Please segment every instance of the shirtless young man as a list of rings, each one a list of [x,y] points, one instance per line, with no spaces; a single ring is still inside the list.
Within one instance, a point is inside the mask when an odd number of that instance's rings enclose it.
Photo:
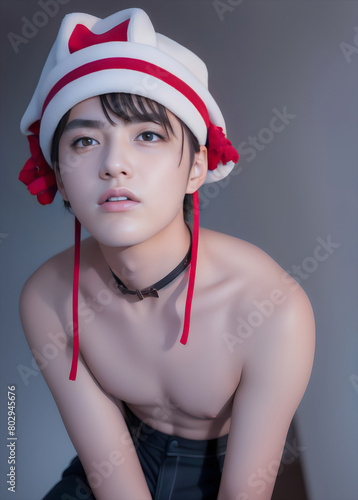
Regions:
[[[202,183],[227,176],[238,156],[217,127],[225,127],[221,113],[206,88],[204,65],[194,54],[154,31],[147,15],[139,9],[128,9],[102,20],[83,14],[70,14],[65,19],[21,127],[30,137],[33,156],[20,176],[42,203],[50,203],[55,193],[54,174],[41,155],[54,165],[59,191],[91,236],[81,243],[80,283],[77,288],[80,352],[76,368],[77,335],[71,330],[78,322],[73,314],[72,293],[74,248],[64,251],[43,264],[28,280],[22,292],[20,306],[21,317],[29,346],[41,353],[48,342],[48,332],[63,332],[64,347],[42,371],[78,455],[62,480],[45,499],[135,500],[139,499],[178,500],[214,499],[225,500],[266,500],[270,499],[289,425],[306,388],[311,371],[314,349],[314,319],[307,295],[265,252],[244,241],[201,228],[198,239],[196,212],[192,236],[182,212],[185,194],[195,194]],[[158,289],[159,297],[146,296],[140,301],[140,290],[170,274],[191,248],[191,263],[186,272],[187,260],[174,278]],[[264,321],[251,331],[242,325],[254,311],[260,311]],[[123,293],[115,287],[112,272],[135,294]],[[189,301],[195,274],[195,286],[191,314]],[[39,126],[41,151],[35,135]],[[194,271],[198,244],[196,276]],[[68,375],[72,359],[71,381]]]

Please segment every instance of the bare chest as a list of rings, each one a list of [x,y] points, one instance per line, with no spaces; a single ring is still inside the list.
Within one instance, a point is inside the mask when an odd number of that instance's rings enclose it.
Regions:
[[[197,439],[206,438],[205,426],[211,426],[215,421],[219,430],[229,421],[232,398],[240,379],[243,361],[238,353],[233,354],[228,348],[225,339],[225,334],[230,328],[231,317],[224,308],[214,307],[209,303],[197,303],[197,307],[192,311],[189,339],[185,346],[180,343],[183,316],[181,312],[181,307],[174,303],[161,309],[153,298],[145,303],[130,304],[123,303],[124,307],[118,309],[119,302],[96,304],[97,312],[93,306],[91,315],[87,309],[87,317],[83,314],[80,346],[81,352],[89,368],[103,389],[112,396],[127,403],[132,407],[141,418],[154,417],[162,421],[157,426],[165,432],[174,433],[175,429],[189,426],[194,431],[200,428],[204,434],[195,434]]]

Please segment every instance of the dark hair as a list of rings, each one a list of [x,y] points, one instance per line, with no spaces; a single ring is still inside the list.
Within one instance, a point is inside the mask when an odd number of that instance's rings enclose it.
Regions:
[[[152,121],[158,123],[163,126],[167,134],[174,133],[165,107],[155,101],[141,96],[124,93],[109,93],[111,94],[100,95],[100,100],[103,111],[108,121],[114,125],[109,113],[113,114],[126,122],[130,122],[134,117],[142,121]],[[59,143],[69,118],[70,110],[61,119],[55,131],[52,142],[51,149],[51,162],[55,170],[59,168]],[[187,135],[190,151],[190,163],[192,163],[195,153],[201,149],[197,139],[188,127],[178,118],[182,131],[182,141],[180,163],[183,155],[185,133]],[[188,220],[192,209],[192,195],[185,195],[183,207],[185,221]],[[70,208],[69,202],[64,201],[65,207]]]

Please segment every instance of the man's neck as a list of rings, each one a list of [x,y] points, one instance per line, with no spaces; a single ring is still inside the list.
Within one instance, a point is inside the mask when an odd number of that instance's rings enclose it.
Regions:
[[[163,278],[175,268],[184,257],[188,250],[190,245],[190,234],[187,226],[183,219],[178,219],[151,238],[139,244],[124,248],[110,247],[103,245],[99,242],[100,249],[109,267],[129,289],[142,289],[152,285]]]

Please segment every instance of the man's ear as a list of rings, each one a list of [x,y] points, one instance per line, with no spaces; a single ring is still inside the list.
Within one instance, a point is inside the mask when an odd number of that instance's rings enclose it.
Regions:
[[[186,194],[191,194],[198,190],[204,182],[206,177],[208,168],[207,155],[207,148],[204,146],[200,146],[200,152],[195,153],[189,176],[187,187]]]
[[[69,201],[64,187],[63,182],[59,168],[58,164],[53,167],[55,174],[56,180],[58,189],[63,199],[68,202]]]

